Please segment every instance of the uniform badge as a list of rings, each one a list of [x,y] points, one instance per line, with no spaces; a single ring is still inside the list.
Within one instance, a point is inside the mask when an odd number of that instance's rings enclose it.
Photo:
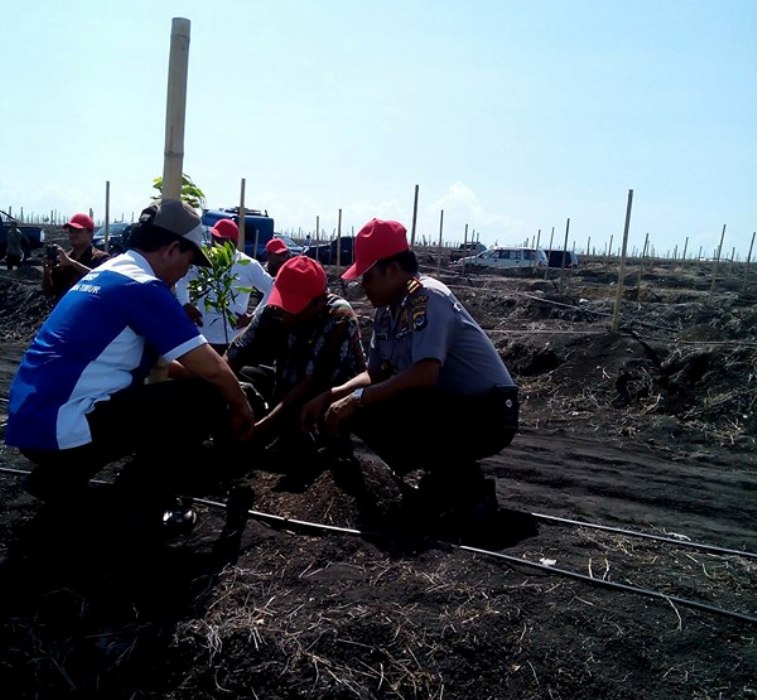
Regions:
[[[413,309],[412,319],[413,321],[413,330],[417,331],[421,330],[426,327],[427,321],[426,306],[424,305]]]

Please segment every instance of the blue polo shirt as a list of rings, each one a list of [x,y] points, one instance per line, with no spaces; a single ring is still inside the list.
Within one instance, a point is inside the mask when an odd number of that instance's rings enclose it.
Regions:
[[[160,355],[170,362],[207,341],[190,320],[166,283],[156,277],[147,260],[137,252],[131,250],[106,262],[86,275],[63,296],[41,328],[25,353],[10,388],[8,420],[5,443],[24,449],[47,450],[69,449],[90,443],[92,439],[86,417],[98,401],[108,400],[112,394],[144,381]]]

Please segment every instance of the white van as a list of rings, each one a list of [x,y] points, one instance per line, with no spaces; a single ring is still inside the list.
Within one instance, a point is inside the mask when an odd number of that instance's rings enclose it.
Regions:
[[[455,264],[466,267],[508,268],[518,267],[522,268],[539,267],[547,267],[548,259],[544,249],[539,249],[520,247],[493,247],[474,256],[470,256],[459,259]]]

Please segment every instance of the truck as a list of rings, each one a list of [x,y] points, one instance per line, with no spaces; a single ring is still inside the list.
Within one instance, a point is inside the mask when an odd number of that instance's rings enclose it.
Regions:
[[[262,212],[254,209],[245,209],[244,221],[245,225],[245,239],[244,252],[248,255],[261,261],[265,259],[265,245],[274,235],[274,219],[268,215],[267,211]],[[201,223],[211,229],[220,219],[232,219],[239,225],[240,220],[238,207],[220,209],[204,209],[201,218]]]
[[[18,227],[25,236],[27,242],[24,247],[24,257],[28,258],[33,250],[41,248],[45,245],[45,230],[41,227],[37,225],[25,224],[20,223],[12,216],[4,211],[0,210],[0,261],[5,257],[7,233],[9,229],[11,221],[16,221]]]

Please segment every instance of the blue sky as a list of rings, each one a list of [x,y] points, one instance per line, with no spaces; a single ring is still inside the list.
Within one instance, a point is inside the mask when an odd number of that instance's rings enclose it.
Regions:
[[[3,5],[0,207],[35,212],[93,210],[99,219],[105,214],[105,182],[110,181],[112,219],[137,212],[150,201],[152,179],[162,173],[171,18],[191,20],[184,169],[205,192],[211,207],[235,206],[245,177],[247,206],[269,210],[279,230],[313,230],[316,217],[330,235],[342,208],[343,231],[358,230],[370,217],[395,218],[411,226],[415,185],[419,186],[417,236],[438,240],[440,213],[444,209],[444,239],[462,240],[466,223],[487,244],[519,243],[541,231],[542,245],[555,227],[555,245],[562,242],[570,218],[569,245],[604,247],[611,236],[620,245],[629,189],[634,191],[629,247],[641,246],[647,232],[659,255],[688,243],[688,252],[712,252],[726,223],[724,254],[734,248],[745,258],[757,221],[757,4],[754,0],[637,1],[377,0],[373,2],[269,0],[162,1],[6,0]]]

